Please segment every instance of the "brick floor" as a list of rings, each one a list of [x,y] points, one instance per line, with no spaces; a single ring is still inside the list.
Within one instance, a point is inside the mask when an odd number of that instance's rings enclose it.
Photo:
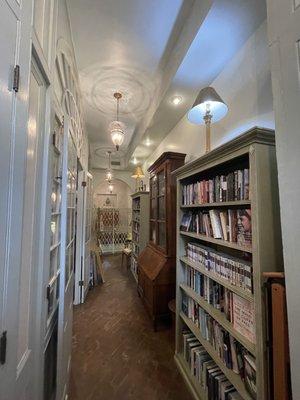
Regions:
[[[175,365],[173,358],[174,349],[170,329],[163,329],[158,332],[153,332],[149,319],[137,294],[135,282],[129,271],[121,270],[121,261],[120,256],[110,256],[105,258],[104,262],[106,282],[89,292],[86,303],[74,308],[74,317],[70,394],[70,400],[187,400],[192,399]]]

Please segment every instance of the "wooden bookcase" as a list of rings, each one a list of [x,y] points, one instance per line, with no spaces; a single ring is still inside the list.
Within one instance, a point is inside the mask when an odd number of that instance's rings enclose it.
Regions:
[[[264,292],[263,287],[263,273],[269,271],[278,271],[282,269],[282,250],[280,228],[276,157],[275,152],[275,138],[274,131],[255,127],[237,138],[217,148],[197,159],[176,170],[173,174],[177,179],[177,274],[176,297],[176,342],[175,361],[195,399],[207,400],[207,391],[202,387],[191,373],[183,355],[182,331],[187,328],[191,331],[210,356],[239,393],[243,399],[250,400],[251,398],[240,375],[234,372],[225,365],[212,344],[203,337],[200,330],[182,310],[182,297],[192,298],[210,316],[256,359],[256,376],[257,400],[267,400],[268,396],[267,363],[267,347]],[[250,247],[241,246],[235,243],[190,232],[179,231],[183,214],[190,210],[200,211],[213,209],[224,210],[229,209],[251,209],[252,242]],[[185,283],[185,276],[187,266],[191,266],[203,274],[249,302],[253,302],[255,323],[255,344],[236,330],[226,317],[224,313],[209,304]],[[230,171],[239,169],[240,165],[246,165],[249,170],[249,199],[245,200],[186,205],[182,204],[182,196],[183,186],[203,179],[208,179],[212,176],[226,174]],[[186,257],[186,247],[189,242],[197,243],[223,253],[229,258],[247,256],[252,264],[253,274],[253,293],[234,285]]]
[[[138,281],[138,268],[137,259],[139,255],[146,246],[148,242],[149,238],[149,191],[140,191],[131,195],[132,199],[132,248],[131,267],[131,271],[136,281]]]
[[[149,242],[138,258],[139,273],[138,278],[138,292],[152,320],[154,329],[156,329],[157,321],[165,317],[169,316],[168,302],[175,297],[175,285],[176,271],[175,267],[176,245],[176,179],[170,174],[176,169],[184,164],[185,153],[164,152],[148,170],[150,177],[150,235]]]

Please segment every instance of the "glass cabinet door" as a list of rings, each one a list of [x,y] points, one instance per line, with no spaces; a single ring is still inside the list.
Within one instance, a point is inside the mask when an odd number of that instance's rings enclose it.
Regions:
[[[164,165],[157,172],[150,177],[150,241],[154,244],[165,250],[166,246],[166,170]]]
[[[165,167],[157,173],[157,188],[158,186],[157,195],[157,226],[158,240],[157,244],[164,249],[166,246],[166,180]]]
[[[50,249],[50,262],[48,283],[47,292],[48,307],[47,312],[47,328],[49,327],[53,316],[58,306],[59,296],[59,285],[60,263],[61,239],[61,204],[62,174],[62,157],[63,135],[63,125],[59,118],[55,116],[54,120],[52,145],[50,149],[51,163],[51,184],[52,188],[51,193],[51,211],[50,230],[51,234]]]
[[[150,241],[156,244],[157,234],[156,232],[157,228],[156,224],[157,216],[157,177],[158,176],[154,175],[150,177]]]

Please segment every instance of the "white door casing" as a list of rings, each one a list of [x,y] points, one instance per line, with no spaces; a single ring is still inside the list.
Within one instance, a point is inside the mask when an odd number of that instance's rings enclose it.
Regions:
[[[19,290],[19,312],[17,354],[17,367],[16,394],[17,398],[30,400],[34,397],[32,381],[34,377],[32,374],[34,359],[35,345],[35,327],[36,315],[38,308],[36,302],[36,290],[37,285],[38,269],[40,265],[40,255],[43,255],[44,247],[44,242],[40,240],[44,219],[42,212],[42,193],[40,189],[43,185],[44,154],[45,128],[46,84],[33,57],[32,61],[29,94],[29,113],[28,118],[26,164],[25,173],[25,186],[23,212],[21,264]]]
[[[64,122],[63,155],[62,178],[61,224],[61,242],[60,265],[60,282],[59,303],[58,326],[58,345],[57,368],[57,387],[56,400],[64,400],[68,392],[68,386],[70,370],[73,310],[74,265],[75,259],[75,227],[76,205],[77,162],[77,152],[74,141],[72,132],[72,128],[67,116]]]
[[[92,176],[89,172],[83,171],[78,172],[78,185],[77,208],[76,246],[76,256],[75,279],[74,304],[76,305],[84,302],[89,288],[90,268],[90,254],[91,232],[92,208],[91,204],[92,188]]]
[[[299,176],[300,164],[300,0],[267,0],[269,40],[271,53],[271,65],[276,131],[276,147],[278,167],[280,203],[283,246],[287,296],[287,301],[289,332],[292,381],[293,399],[300,400],[300,382],[299,378],[300,360],[300,343],[299,339],[300,325],[300,314],[299,310],[300,300],[299,240],[300,234],[299,200],[300,196],[300,180]]]

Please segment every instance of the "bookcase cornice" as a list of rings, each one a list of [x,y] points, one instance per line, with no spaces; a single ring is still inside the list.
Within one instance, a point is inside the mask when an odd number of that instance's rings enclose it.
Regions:
[[[242,150],[245,149],[247,153],[250,146],[256,143],[262,144],[271,145],[275,146],[275,131],[271,129],[258,127],[254,127],[230,141],[214,149],[208,153],[188,163],[172,172],[179,180],[184,177],[190,173],[206,165],[215,161],[219,163],[221,158],[234,153],[240,150],[242,154]]]

